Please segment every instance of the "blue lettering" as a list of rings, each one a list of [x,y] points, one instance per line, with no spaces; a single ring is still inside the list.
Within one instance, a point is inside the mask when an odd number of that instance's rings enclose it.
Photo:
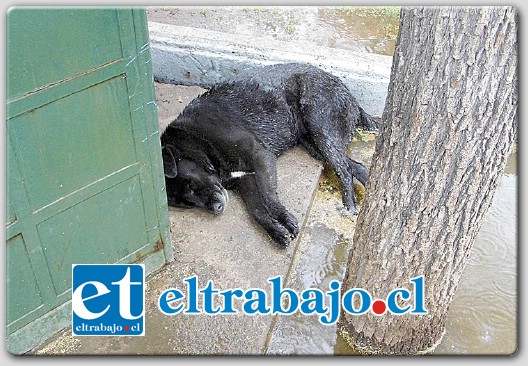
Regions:
[[[198,303],[197,276],[186,278],[182,281],[187,283],[187,290],[188,296],[187,303],[187,307],[184,313],[187,314],[199,314],[202,312],[198,308],[197,303]]]
[[[344,295],[342,301],[342,305],[344,310],[348,313],[352,315],[359,315],[363,314],[368,311],[371,305],[372,300],[370,295],[367,291],[360,288],[355,288],[347,291]],[[354,307],[354,297],[355,294],[359,294],[361,302],[360,307],[357,311]]]
[[[392,291],[388,295],[386,303],[389,311],[396,315],[400,315],[408,312],[411,307],[410,305],[403,308],[399,307],[397,301],[398,294],[400,294],[401,299],[406,300],[410,299],[411,295],[409,291],[403,288],[399,288]]]
[[[164,314],[169,315],[173,315],[179,313],[183,307],[183,303],[174,308],[169,305],[185,297],[179,290],[175,289],[169,289],[162,293],[159,298],[158,303],[159,308]]]
[[[260,289],[250,289],[246,291],[244,296],[247,300],[243,305],[244,313],[249,315],[256,314],[267,314],[271,311],[267,306],[267,293]],[[256,299],[253,299],[253,294],[257,294]],[[253,307],[253,304],[256,304],[256,307]]]
[[[220,292],[220,295],[222,295],[224,299],[223,303],[225,307],[221,308],[221,313],[224,314],[237,314],[238,312],[237,310],[233,309],[233,296],[236,297],[241,298],[245,295],[241,289],[236,289],[232,290],[228,290]]]
[[[261,314],[292,314],[299,310],[304,315],[318,314],[319,320],[322,324],[329,325],[337,322],[340,316],[341,308],[350,315],[361,315],[369,311],[374,304],[374,312],[378,315],[385,313],[385,307],[391,314],[400,315],[408,313],[415,314],[426,314],[424,292],[424,276],[415,277],[410,280],[414,287],[414,294],[406,288],[396,288],[390,292],[385,300],[373,300],[369,292],[361,288],[354,288],[347,291],[341,296],[341,283],[335,280],[330,282],[328,292],[315,288],[309,288],[299,294],[291,288],[284,288],[282,275],[267,279],[271,286],[271,307],[268,303],[268,293],[262,289],[254,288],[246,290],[238,288],[220,291],[214,288],[213,280],[209,280],[204,288],[199,289],[197,275],[183,279],[187,286],[187,293],[174,288],[163,291],[158,300],[158,306],[161,312],[167,315],[173,315],[182,312],[186,314],[239,314],[235,302],[237,298],[242,300],[241,305],[244,313],[248,315]],[[199,296],[202,296],[203,306],[199,307]],[[79,331],[74,323],[74,331]],[[125,285],[130,282],[127,276]],[[414,299],[414,308],[410,301]],[[221,294],[220,300],[216,295]],[[215,305],[216,299],[220,302]]]
[[[425,309],[424,303],[425,301],[424,294],[424,275],[417,277],[413,278],[409,281],[414,284],[414,309],[410,312],[413,314],[427,314],[429,310]]]
[[[301,303],[300,310],[303,315],[309,315],[314,313],[323,314],[327,312],[328,308],[324,306],[324,296],[323,292],[319,289],[312,289],[314,288],[305,290],[301,294],[301,299],[303,300]]]
[[[299,304],[299,299],[297,293],[293,290],[288,288],[282,289],[282,277],[278,276],[267,280],[272,284],[272,292],[273,296],[272,307],[273,309],[272,314],[280,313],[283,314],[291,314],[297,311]],[[282,305],[282,295],[286,295],[289,300],[288,308],[284,309]]]
[[[340,304],[341,306],[340,297],[340,290],[341,286],[340,282],[334,280],[330,284],[330,288],[333,289],[326,294],[330,297],[330,318],[321,316],[320,319],[321,323],[326,324],[331,324],[335,323],[338,319],[340,312]]]
[[[211,280],[209,280],[205,288],[201,289],[199,292],[203,294],[203,300],[204,312],[209,315],[217,314],[220,310],[219,308],[213,309],[214,298],[214,294],[218,293],[219,291],[213,288],[213,284]]]

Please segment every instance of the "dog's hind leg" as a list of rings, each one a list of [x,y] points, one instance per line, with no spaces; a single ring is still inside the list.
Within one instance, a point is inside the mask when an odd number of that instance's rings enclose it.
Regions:
[[[348,158],[344,152],[336,151],[331,152],[325,154],[328,162],[338,177],[341,183],[343,196],[342,200],[345,207],[354,215],[358,214],[355,197],[353,181],[354,177],[360,181],[364,186],[368,179],[368,170],[361,164]]]
[[[326,162],[324,157],[318,149],[316,148],[314,143],[312,139],[308,136],[302,136],[300,139],[299,143],[307,150],[310,155],[316,159],[321,161],[324,163]]]
[[[361,127],[371,132],[378,132],[379,130],[379,123],[375,120],[367,113],[360,107],[358,106],[359,113],[359,117],[357,125],[359,127]]]
[[[348,158],[348,161],[349,169],[354,177],[355,177],[365,188],[367,183],[369,174],[367,168],[362,164],[352,159]]]
[[[304,116],[304,123],[307,131],[301,142],[313,156],[330,165],[338,177],[341,183],[343,196],[343,205],[353,214],[358,214],[354,193],[353,178],[357,179],[365,186],[368,179],[368,170],[360,163],[349,158],[346,154],[347,145],[350,140],[354,130],[352,121],[348,121],[348,114],[343,112],[313,108],[302,108],[305,112]]]
[[[343,204],[353,215],[358,213],[356,205],[353,181],[354,177],[365,187],[368,180],[368,171],[364,165],[356,161],[349,158],[346,154],[346,139],[333,139],[323,134],[314,134],[313,139],[313,144],[308,150],[316,151],[320,156],[318,159],[330,165],[340,180],[343,196]],[[317,157],[317,155],[312,154],[312,156]]]

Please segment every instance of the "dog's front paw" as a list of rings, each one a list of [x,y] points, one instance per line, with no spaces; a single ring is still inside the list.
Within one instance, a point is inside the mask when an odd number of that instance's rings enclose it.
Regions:
[[[272,238],[279,246],[283,248],[287,246],[292,240],[296,238],[299,233],[299,227],[297,219],[290,213],[284,208],[280,208],[282,209],[275,211],[278,213],[277,217],[272,218],[273,223],[272,228],[268,232]]]
[[[256,221],[266,232],[277,246],[284,248],[299,234],[299,225],[296,218],[277,200],[269,200],[266,202],[261,202],[257,205],[250,206],[250,212]]]
[[[283,226],[287,229],[290,234],[292,239],[294,239],[299,233],[299,227],[297,219],[289,212],[285,210],[282,214],[280,220]]]
[[[286,248],[294,237],[292,235],[287,229],[282,226],[278,225],[268,232],[274,242],[281,248]]]

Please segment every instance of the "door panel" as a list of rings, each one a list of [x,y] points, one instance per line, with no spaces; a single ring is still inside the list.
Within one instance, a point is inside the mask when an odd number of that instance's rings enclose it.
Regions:
[[[164,262],[172,260],[160,144],[145,11],[141,9],[23,8],[10,9],[7,16],[7,129],[6,133],[7,193],[6,207],[7,269],[7,336],[17,333],[17,340],[32,337],[32,325],[70,299],[71,265],[75,263],[129,263],[144,259],[148,255],[161,253]],[[27,336],[18,337],[19,332],[27,332]],[[20,349],[13,345],[7,349]],[[49,334],[58,329],[48,329]]]

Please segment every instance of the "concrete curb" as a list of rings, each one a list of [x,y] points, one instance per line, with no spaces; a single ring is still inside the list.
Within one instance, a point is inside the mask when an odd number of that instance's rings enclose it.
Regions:
[[[317,46],[309,44],[266,40],[250,36],[242,36],[194,28],[177,26],[153,22],[148,23],[150,38],[153,73],[156,80],[161,82],[185,85],[197,85],[207,88],[237,74],[242,70],[262,65],[292,62],[303,62],[313,64],[342,78],[364,109],[373,116],[381,117],[384,107],[390,76],[392,57]]]

